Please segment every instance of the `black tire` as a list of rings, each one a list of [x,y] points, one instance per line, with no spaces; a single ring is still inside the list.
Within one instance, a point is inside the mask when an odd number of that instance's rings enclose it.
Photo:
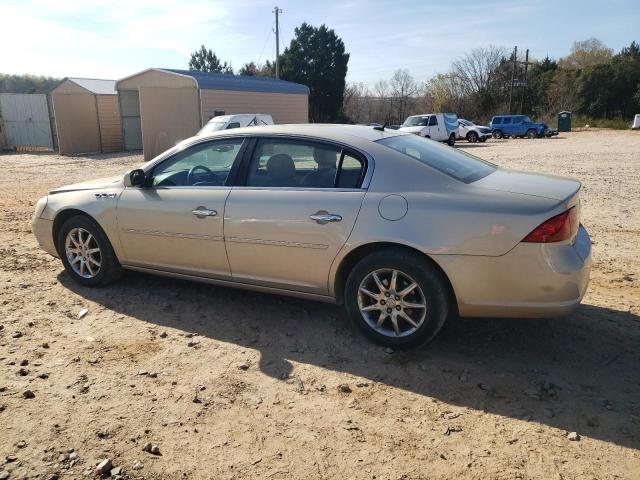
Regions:
[[[527,138],[530,139],[535,139],[537,136],[537,134],[535,130],[533,129],[529,129],[526,134]]]
[[[345,308],[350,319],[368,338],[377,343],[395,349],[401,349],[415,347],[426,343],[433,339],[443,326],[452,309],[452,300],[448,284],[442,273],[420,255],[406,250],[393,248],[379,251],[369,255],[358,262],[352,270],[347,279],[344,292]],[[397,270],[402,274],[407,275],[418,285],[419,289],[415,289],[415,295],[420,295],[426,306],[426,313],[422,322],[416,330],[405,336],[384,335],[368,324],[360,310],[359,301],[359,294],[361,283],[375,271],[392,269]],[[391,319],[386,316],[387,328],[391,327]],[[369,300],[373,303],[379,304],[385,302]],[[370,298],[363,294],[362,298]],[[405,326],[409,326],[405,321]]]
[[[476,143],[479,139],[477,132],[473,131],[472,131],[467,134],[467,141],[471,143]]]
[[[483,138],[479,138],[479,142],[483,143],[486,142],[487,138],[488,137],[481,137]]]
[[[105,233],[95,220],[88,216],[84,215],[78,215],[70,218],[65,221],[58,232],[57,245],[57,249],[66,271],[74,280],[84,286],[93,287],[104,286],[120,278],[123,272],[122,268]],[[90,233],[99,249],[100,259],[100,264],[98,272],[93,277],[89,278],[83,277],[71,266],[70,261],[65,252],[65,242],[70,231],[79,228]]]
[[[502,139],[504,136],[502,131],[500,130],[497,130],[493,131],[493,137],[496,139]]]
[[[451,133],[447,141],[447,143],[448,145],[453,147],[455,144],[456,139],[455,137],[455,133]]]

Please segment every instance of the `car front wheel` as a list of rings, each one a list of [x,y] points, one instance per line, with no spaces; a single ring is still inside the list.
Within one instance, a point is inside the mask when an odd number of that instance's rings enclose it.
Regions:
[[[440,272],[419,255],[399,249],[390,249],[371,254],[360,261],[353,269],[347,280],[345,287],[345,306],[350,319],[372,340],[385,346],[398,349],[414,347],[426,343],[435,337],[449,315],[450,305],[447,285]]]
[[[99,225],[88,216],[79,215],[67,219],[63,224],[58,233],[57,244],[59,254],[66,271],[74,280],[83,285],[92,287],[105,285],[121,277],[122,269],[107,237]]]
[[[468,133],[467,138],[468,142],[473,143],[477,142],[479,137],[477,133],[473,131],[472,131]]]
[[[528,139],[535,139],[537,136],[536,131],[533,129],[529,129],[531,130],[528,130],[526,135]]]

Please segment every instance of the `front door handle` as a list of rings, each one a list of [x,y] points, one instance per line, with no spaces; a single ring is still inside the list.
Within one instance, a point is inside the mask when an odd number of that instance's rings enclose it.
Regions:
[[[342,216],[338,214],[331,214],[325,211],[320,211],[313,214],[308,217],[315,221],[319,224],[325,224],[331,222],[338,222],[342,220]]]
[[[209,216],[215,216],[217,215],[217,211],[200,206],[195,209],[191,211],[191,213],[199,218],[203,218]]]

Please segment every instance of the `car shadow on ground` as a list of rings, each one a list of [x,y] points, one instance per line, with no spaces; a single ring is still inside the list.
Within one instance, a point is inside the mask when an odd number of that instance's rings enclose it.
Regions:
[[[566,318],[548,320],[458,319],[448,323],[432,344],[413,351],[388,353],[384,349],[369,342],[345,318],[340,306],[128,272],[120,282],[101,289],[81,288],[62,271],[57,277],[61,284],[80,295],[113,311],[129,316],[147,324],[173,328],[260,351],[259,368],[265,375],[285,381],[292,372],[292,362],[309,364],[378,382],[453,405],[543,424],[627,447],[640,448],[640,364],[638,352],[640,317],[631,313],[584,304]]]

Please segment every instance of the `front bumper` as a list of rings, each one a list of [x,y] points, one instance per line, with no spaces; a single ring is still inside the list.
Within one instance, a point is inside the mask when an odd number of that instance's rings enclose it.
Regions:
[[[53,221],[35,216],[32,220],[32,230],[40,247],[48,253],[56,257],[59,256],[54,243],[53,236]]]
[[[449,277],[456,295],[460,315],[470,317],[493,317],[522,318],[555,317],[565,315],[581,302],[588,286],[591,264],[591,240],[585,228],[581,225],[573,243],[552,244],[520,243],[506,254],[498,257],[453,255],[447,256],[433,256]]]
[[[545,136],[548,137],[557,136],[559,133],[557,129],[550,129],[545,132]]]

